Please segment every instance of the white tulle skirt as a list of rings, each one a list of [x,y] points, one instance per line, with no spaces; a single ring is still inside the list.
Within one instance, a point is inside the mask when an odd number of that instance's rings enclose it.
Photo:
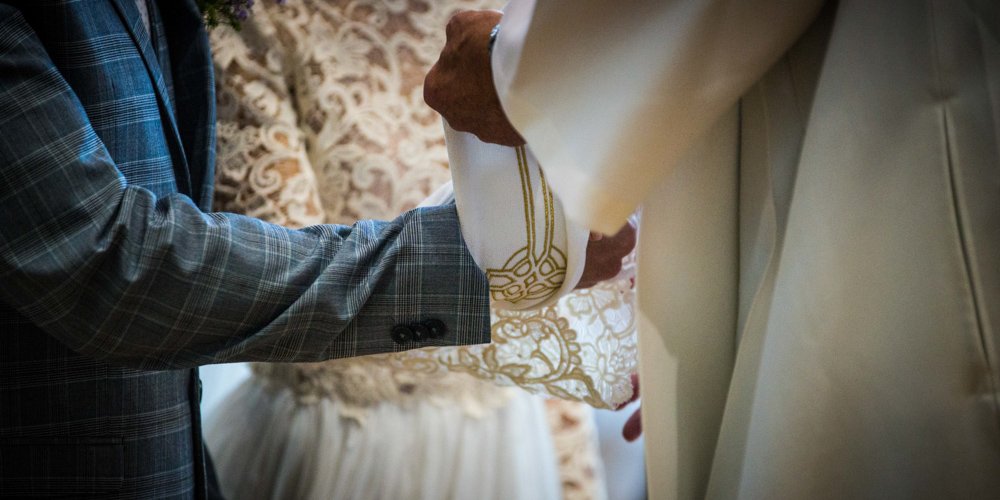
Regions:
[[[387,402],[368,408],[363,422],[342,416],[339,401],[324,398],[311,404],[300,404],[291,390],[266,385],[254,376],[231,392],[206,422],[206,437],[225,495],[233,499],[383,499],[530,500],[555,499],[561,496],[558,467],[541,399],[517,390],[506,405],[475,418],[461,408],[420,401],[406,407]]]

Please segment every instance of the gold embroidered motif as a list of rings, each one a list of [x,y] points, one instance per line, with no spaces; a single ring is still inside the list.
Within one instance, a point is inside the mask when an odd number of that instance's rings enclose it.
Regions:
[[[553,196],[541,170],[538,171],[542,195],[544,202],[543,237],[540,247],[536,233],[537,225],[534,199],[531,184],[531,171],[524,146],[515,147],[520,175],[525,218],[526,244],[509,257],[501,269],[487,268],[486,272],[490,285],[491,297],[495,300],[500,300],[516,304],[524,300],[542,301],[556,293],[561,287],[565,279],[566,267],[566,254],[554,245],[555,215],[555,208]]]

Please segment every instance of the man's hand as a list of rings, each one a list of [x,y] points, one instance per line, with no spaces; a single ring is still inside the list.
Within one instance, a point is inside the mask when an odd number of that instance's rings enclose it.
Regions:
[[[518,146],[526,143],[507,119],[501,107],[494,85],[490,57],[489,41],[491,31],[500,21],[503,13],[494,10],[462,11],[452,17],[446,27],[447,40],[439,59],[424,79],[424,99],[429,106],[439,112],[453,129],[475,134],[481,141],[509,146]]]
[[[599,282],[613,278],[618,275],[622,268],[622,259],[630,253],[636,244],[636,229],[632,222],[627,222],[614,236],[604,236],[599,233],[592,233],[586,251],[586,260],[583,273],[576,288],[590,288]]]

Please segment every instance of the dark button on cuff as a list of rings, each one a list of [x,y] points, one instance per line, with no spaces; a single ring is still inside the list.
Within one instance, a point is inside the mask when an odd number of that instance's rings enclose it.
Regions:
[[[421,323],[414,323],[409,326],[413,333],[413,339],[419,342],[428,339],[432,333],[430,329],[425,324]]]
[[[393,327],[391,334],[392,340],[398,344],[403,344],[413,339],[414,337],[414,333],[409,326],[400,324]]]
[[[429,336],[432,338],[440,338],[444,336],[447,332],[447,328],[446,324],[442,321],[438,319],[429,319],[423,321],[423,324],[430,332]]]

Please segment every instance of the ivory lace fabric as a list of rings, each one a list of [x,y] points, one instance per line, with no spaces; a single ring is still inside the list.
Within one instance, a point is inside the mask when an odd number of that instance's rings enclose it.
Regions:
[[[298,0],[283,6],[261,2],[241,32],[221,28],[212,31],[219,100],[219,117],[216,210],[243,212],[269,221],[296,227],[323,222],[348,224],[360,218],[390,218],[414,206],[449,178],[441,120],[422,100],[422,78],[443,47],[445,22],[456,10],[485,7],[485,0],[459,0],[447,2]],[[461,371],[477,378],[605,408],[614,407],[632,396],[628,375],[635,369],[634,298],[628,274],[620,279],[568,295],[554,305],[532,312],[495,311],[492,345],[432,349],[307,365],[294,364],[255,369],[263,375],[288,383],[305,401],[333,392],[361,412],[373,401],[405,401],[416,395],[463,392],[443,375]],[[473,413],[504,398],[502,390],[477,384],[462,398]]]

